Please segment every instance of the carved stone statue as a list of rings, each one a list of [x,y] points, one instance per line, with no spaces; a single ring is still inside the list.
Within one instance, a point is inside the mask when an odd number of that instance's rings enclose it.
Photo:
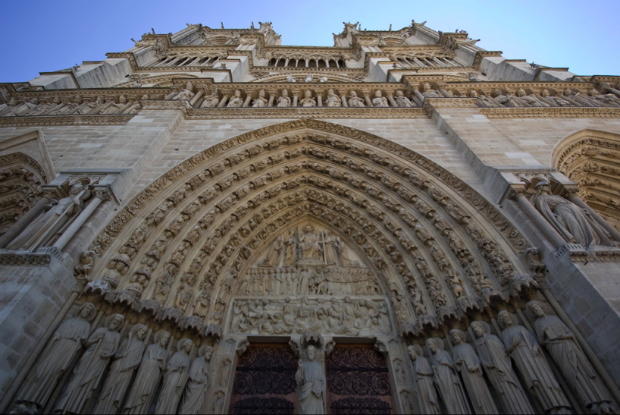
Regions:
[[[268,101],[265,97],[265,90],[261,89],[259,92],[259,94],[258,98],[253,101],[253,108],[262,108],[267,106],[268,102]]]
[[[306,90],[304,96],[304,97],[300,102],[301,106],[304,107],[314,107],[316,106],[316,102],[315,98],[312,97],[312,93],[310,90]]]
[[[329,89],[327,93],[327,97],[325,102],[327,107],[340,107],[342,106],[341,99],[335,94],[333,89]]]
[[[195,358],[192,363],[189,370],[189,379],[184,393],[179,411],[179,414],[199,414],[202,406],[205,401],[209,384],[210,372],[210,360],[214,350],[212,347],[204,345],[199,352],[199,357]]]
[[[84,201],[88,199],[91,195],[90,189],[84,186],[80,183],[76,183],[71,186],[69,196],[61,199],[55,204],[56,200],[46,206],[47,211],[43,212],[26,227],[7,247],[7,249],[14,250],[34,250],[49,243],[58,233],[62,233],[81,212],[84,206]]]
[[[499,398],[503,406],[508,412],[518,414],[535,414],[522,388],[518,378],[512,367],[511,361],[501,340],[496,336],[490,333],[490,327],[486,322],[480,321],[474,321],[471,325],[472,329],[477,337],[476,345],[481,363],[494,388],[498,393]]]
[[[565,396],[545,358],[542,350],[532,333],[522,326],[514,323],[512,314],[506,311],[501,311],[498,315],[498,320],[503,326],[502,339],[508,353],[513,359],[528,389],[536,398],[546,412],[551,411],[568,413],[568,408],[571,406]]]
[[[375,94],[375,99],[374,97],[372,101],[373,107],[389,107],[388,101],[387,98],[383,97],[382,98],[382,94],[380,90],[377,90]]]
[[[287,89],[283,89],[280,98],[278,98],[277,102],[277,106],[280,107],[289,107],[291,104],[291,100],[289,96],[288,98],[288,93]]]
[[[145,414],[149,412],[152,399],[166,364],[167,355],[166,346],[170,338],[170,334],[166,331],[158,331],[154,337],[154,343],[147,347],[129,395],[124,405],[123,413],[128,414]]]
[[[528,310],[536,317],[535,328],[539,343],[545,346],[567,381],[573,388],[579,400],[586,408],[604,413],[612,413],[610,405],[612,399],[586,356],[576,341],[574,335],[564,323],[555,315],[546,314],[540,303],[536,301],[530,301],[527,305]]]
[[[296,242],[295,231],[291,229],[289,232],[285,245],[284,265],[287,266],[293,265],[297,260],[297,252],[296,250],[297,246]]]
[[[365,104],[363,99],[358,97],[355,91],[351,91],[349,95],[349,98],[348,103],[349,107],[365,107]]]
[[[101,414],[116,414],[121,408],[122,401],[129,386],[134,371],[140,364],[145,347],[143,341],[149,329],[144,324],[136,324],[132,328],[128,337],[121,344],[115,355],[101,392],[99,396],[97,405],[94,412]]]
[[[122,325],[124,321],[124,316],[120,314],[112,314],[106,318],[104,327],[95,330],[86,343],[87,349],[73,371],[72,376],[63,395],[56,406],[56,410],[73,413],[80,413],[84,405],[97,387],[102,376],[112,356],[116,353],[120,337],[118,330]]]
[[[206,95],[201,105],[201,108],[212,108],[216,107],[219,103],[219,98],[218,89],[214,86],[210,95]],[[207,92],[207,90],[205,87],[205,92]]]
[[[404,95],[404,94],[402,90],[397,90],[399,91],[396,91],[394,99],[400,108],[401,107],[407,108],[416,106]]]
[[[439,338],[428,338],[427,345],[433,354],[432,359],[432,367],[434,374],[434,381],[446,406],[450,414],[469,414],[470,412],[466,397],[465,392],[457,374],[449,353],[443,350],[443,341]]]
[[[279,267],[284,251],[285,243],[282,236],[280,234],[270,247],[266,257],[260,266]]]
[[[559,96],[551,96],[548,90],[547,89],[543,89],[542,93],[541,91],[541,96],[544,101],[549,102],[554,106],[563,107],[573,106],[573,103]]]
[[[463,331],[457,329],[453,329],[449,332],[454,345],[452,350],[452,354],[454,365],[460,373],[469,396],[475,413],[478,414],[496,414],[498,411],[494,403],[489,390],[484,379],[480,361],[472,346],[465,342],[466,336]]]
[[[56,331],[41,355],[37,364],[26,380],[16,400],[18,402],[29,402],[34,403],[39,407],[43,407],[46,403],[61,377],[67,369],[82,346],[88,338],[90,327],[88,320],[94,317],[95,309],[93,303],[85,303],[80,308],[78,317],[71,318],[62,323]]]
[[[418,345],[412,345],[407,348],[413,363],[414,381],[416,386],[415,391],[420,409],[422,413],[431,414],[440,414],[441,410],[433,382],[434,373],[429,362],[423,355],[422,348]]]
[[[190,364],[189,354],[193,346],[193,342],[190,339],[184,338],[178,341],[177,347],[178,351],[171,357],[167,364],[162,386],[159,397],[155,413],[158,414],[170,414],[176,413],[177,407],[182,396],[188,377],[188,368]]]
[[[239,90],[235,90],[234,95],[227,105],[227,108],[232,108],[241,107],[243,104],[243,100],[241,97],[241,91]]]
[[[314,228],[311,224],[304,227],[304,235],[300,239],[300,244],[302,255],[302,259],[311,259],[309,258],[317,259],[315,258],[322,259],[322,255],[321,248],[317,240],[317,236],[314,232]]]
[[[426,98],[442,98],[443,96],[441,93],[437,91],[432,89],[430,84],[427,82],[423,84],[423,90],[422,95]]]
[[[318,359],[318,352],[314,345],[310,345],[306,348],[304,358],[298,362],[298,369],[295,376],[297,383],[300,387],[299,397],[300,401],[300,414],[325,414],[324,397],[324,392],[326,385],[326,379],[322,363]]]
[[[564,198],[560,196],[550,194],[550,182],[542,181],[535,186],[538,190],[537,194],[531,198],[534,205],[541,214],[566,241],[572,243],[579,244],[586,248],[592,245],[600,245],[602,240],[609,244],[605,233],[589,214],[588,212]]]
[[[523,88],[519,88],[516,93],[516,97],[514,99],[518,101],[522,105],[526,107],[550,107],[551,105],[539,99],[533,94],[528,95]]]
[[[195,94],[193,91],[193,87],[192,83],[188,81],[186,85],[186,88],[172,98],[172,100],[190,100]]]

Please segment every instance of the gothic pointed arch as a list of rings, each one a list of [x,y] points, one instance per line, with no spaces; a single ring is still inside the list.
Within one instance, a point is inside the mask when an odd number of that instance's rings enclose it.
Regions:
[[[602,131],[587,129],[573,134],[563,139],[556,147],[552,156],[552,165],[563,173],[571,180],[579,184],[578,196],[618,229],[620,229],[620,135]]]
[[[88,289],[105,295],[108,302],[125,304],[135,310],[149,310],[158,320],[170,320],[181,328],[210,329],[218,325],[227,333],[290,334],[317,327],[331,334],[363,335],[371,330],[414,334],[480,309],[491,302],[507,300],[530,275],[517,257],[530,246],[524,237],[493,205],[453,174],[415,152],[377,136],[337,124],[305,119],[266,127],[229,139],[193,156],[164,174],[138,195],[109,223],[89,248],[101,258]],[[331,307],[353,308],[366,317],[343,326],[329,317]],[[306,316],[296,325],[283,319],[294,310],[297,320],[304,307],[309,307],[312,317]]]
[[[33,158],[21,152],[17,152],[0,156],[0,235],[2,235],[26,213],[31,209],[42,196],[42,186],[47,183],[48,179],[47,175],[43,167]]]

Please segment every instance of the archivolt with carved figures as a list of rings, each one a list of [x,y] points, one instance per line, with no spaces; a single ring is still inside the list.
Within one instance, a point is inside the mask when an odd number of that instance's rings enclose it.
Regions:
[[[371,270],[377,277],[399,331],[416,331],[428,324],[436,325],[471,309],[478,309],[493,297],[504,298],[514,293],[512,282],[525,274],[515,256],[529,246],[524,238],[492,205],[452,174],[416,153],[379,137],[346,127],[314,120],[300,120],[268,127],[227,140],[185,161],[158,179],[126,206],[94,241],[91,247],[101,258],[91,289],[104,293],[111,301],[149,308],[169,319],[224,325],[234,297],[248,271],[279,237],[288,234],[292,225],[312,217],[368,261]]]

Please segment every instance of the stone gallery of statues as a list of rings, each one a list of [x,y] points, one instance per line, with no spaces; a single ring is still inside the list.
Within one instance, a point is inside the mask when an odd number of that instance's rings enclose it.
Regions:
[[[255,22],[245,29],[192,23],[172,34],[149,30],[125,52],[108,52],[106,60],[40,74],[36,79],[0,83],[0,413],[141,414],[326,414],[505,414],[620,413],[620,304],[617,297],[620,251],[620,76],[578,74],[485,50],[465,31],[438,31],[414,20],[403,28],[366,29],[361,22],[345,22],[331,46],[287,46],[275,22]]]

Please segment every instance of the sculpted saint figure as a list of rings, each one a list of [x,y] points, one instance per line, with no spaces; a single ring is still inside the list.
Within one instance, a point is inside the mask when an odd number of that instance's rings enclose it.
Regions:
[[[568,413],[569,403],[552,372],[540,346],[533,335],[523,326],[514,324],[513,317],[510,313],[504,310],[498,314],[498,320],[504,328],[502,332],[502,339],[508,353],[513,359],[528,389],[536,398],[546,412],[553,411],[557,413]]]
[[[231,99],[227,105],[227,108],[231,108],[240,107],[243,105],[243,100],[241,97],[241,91],[239,90],[235,90],[233,98]]]
[[[364,101],[363,99],[358,97],[355,91],[351,91],[349,95],[349,99],[348,103],[349,107],[365,107]]]
[[[209,384],[210,370],[210,362],[214,349],[206,345],[201,347],[198,357],[194,359],[189,370],[189,379],[184,393],[179,411],[179,414],[199,414],[202,406],[205,401]]]
[[[268,102],[268,101],[265,97],[265,90],[261,89],[259,92],[259,94],[258,98],[253,101],[253,108],[262,108],[267,106]]]
[[[341,99],[335,94],[333,89],[329,89],[327,93],[327,98],[325,102],[326,102],[327,107],[341,107],[342,103],[341,104]]]
[[[218,89],[214,86],[210,95],[206,95],[201,105],[201,108],[213,108],[217,106],[219,104]],[[207,90],[205,87],[205,91],[207,92]]]
[[[499,398],[504,407],[508,412],[516,414],[535,414],[523,390],[516,374],[512,368],[511,361],[501,340],[496,336],[490,333],[490,327],[486,322],[480,321],[474,321],[471,325],[472,329],[477,337],[476,344],[481,364],[495,389],[498,393]]]
[[[118,330],[122,325],[124,321],[124,316],[120,314],[112,314],[106,318],[104,327],[95,330],[86,343],[87,349],[73,371],[72,376],[64,393],[57,405],[56,410],[73,413],[80,413],[85,403],[91,396],[94,391],[97,387],[106,367],[111,357],[116,353],[120,337]]]
[[[314,229],[312,225],[308,225],[304,227],[304,235],[300,239],[300,245],[303,259],[310,258],[322,258],[321,248],[317,240],[317,236],[314,232]]]
[[[395,94],[395,98],[394,98],[399,107],[404,107],[406,108],[415,106],[408,98],[404,96],[404,94],[402,90],[398,90]]]
[[[564,198],[560,196],[550,194],[550,184],[546,181],[541,181],[535,186],[538,190],[537,194],[531,199],[535,207],[542,215],[567,242],[579,244],[586,248],[592,245],[600,245],[602,240],[609,244],[605,233],[589,214],[588,212]]]
[[[179,94],[176,95],[171,99],[176,100],[189,100],[196,94],[191,91],[193,91],[193,87],[192,83],[188,81],[186,85],[186,89],[182,90]]]
[[[429,362],[423,355],[422,348],[418,345],[412,345],[407,348],[413,363],[414,381],[416,386],[415,391],[422,413],[431,414],[440,414],[441,410],[433,383],[433,377],[434,373]]]
[[[193,342],[190,339],[184,338],[178,341],[177,347],[178,351],[171,357],[167,364],[162,386],[159,397],[155,413],[158,414],[172,414],[176,413],[177,408],[185,387],[188,377],[188,368],[190,364],[189,354],[193,346]]]
[[[166,347],[170,338],[170,334],[163,330],[156,333],[154,337],[154,343],[148,346],[144,355],[131,390],[124,406],[123,413],[128,414],[144,414],[148,413],[153,395],[159,382],[166,363],[167,354]]]
[[[532,94],[528,95],[523,88],[519,88],[516,93],[516,97],[514,99],[518,101],[522,105],[528,107],[547,107],[552,106],[540,100],[536,96]]]
[[[380,90],[377,90],[375,94],[375,99],[374,97],[372,101],[373,107],[389,107],[388,101],[387,98],[383,97],[382,98],[382,94]]]
[[[29,402],[34,403],[39,407],[44,407],[57,383],[87,339],[90,331],[89,319],[93,317],[96,309],[92,303],[85,303],[80,308],[78,317],[69,319],[62,323],[57,330],[41,355],[37,364],[26,380],[17,398],[16,402]]]
[[[286,242],[285,250],[284,265],[287,266],[294,265],[297,260],[297,244],[295,235],[295,231],[291,229],[289,232]]]
[[[567,100],[564,99],[559,96],[551,96],[548,90],[544,88],[541,94],[542,99],[548,102],[552,105],[555,106],[563,107],[568,106],[573,106],[573,104]]]
[[[346,248],[344,244],[341,240],[339,236],[336,236],[333,243],[336,254],[337,264],[338,266],[347,268],[350,267],[355,267],[360,265],[357,261],[353,261],[349,259]]]
[[[102,388],[96,408],[94,412],[101,414],[116,414],[119,410],[135,369],[140,365],[145,346],[143,341],[149,329],[144,324],[136,324],[132,328],[128,337],[121,344],[115,355],[106,379]]]
[[[434,90],[433,90],[428,82],[427,82],[423,84],[423,90],[422,95],[426,98],[442,98],[443,96],[438,91]]]
[[[325,263],[328,265],[337,265],[337,253],[334,244],[334,240],[331,235],[329,230],[324,230],[322,239],[323,243],[323,247],[325,252]]]
[[[612,413],[613,411],[609,404],[612,400],[593,367],[576,341],[573,334],[569,329],[557,316],[546,314],[540,303],[536,301],[530,301],[527,305],[528,310],[536,317],[535,328],[539,343],[545,346],[567,381],[573,388],[578,398],[583,405],[595,413]]]
[[[464,332],[458,329],[453,329],[449,332],[454,345],[452,352],[454,365],[460,373],[469,396],[475,413],[478,414],[496,414],[498,411],[494,403],[489,390],[484,379],[481,365],[479,359],[471,345],[465,342],[466,336]]]
[[[492,92],[492,96],[495,100],[497,102],[502,105],[506,107],[518,107],[522,106],[510,93],[506,92],[506,95],[502,94],[500,90],[496,88]]]
[[[278,102],[277,106],[280,107],[289,107],[291,104],[291,100],[288,96],[288,92],[287,89],[283,89],[280,97],[277,102]]]
[[[450,414],[469,414],[470,412],[462,385],[457,374],[449,353],[443,350],[443,341],[439,338],[429,338],[426,343],[433,354],[432,359],[432,366],[434,374],[434,381],[447,408]]]
[[[280,264],[282,255],[284,248],[284,243],[282,235],[279,235],[276,239],[272,244],[269,250],[265,259],[260,266],[278,267]]]
[[[47,211],[42,213],[27,226],[6,248],[10,250],[35,250],[51,241],[57,233],[62,233],[79,214],[83,209],[85,200],[91,196],[91,191],[80,183],[77,183],[71,186],[68,197],[63,198],[55,204],[56,200],[46,206]]]
[[[312,97],[312,93],[310,90],[306,90],[304,94],[304,98],[300,101],[301,106],[304,107],[315,107],[316,105],[316,100]]]
[[[295,376],[297,383],[300,387],[300,393],[299,397],[300,401],[300,414],[325,414],[324,401],[324,392],[326,384],[326,379],[322,364],[318,360],[318,351],[313,345],[309,345],[305,351],[305,359],[298,361],[298,369]]]

